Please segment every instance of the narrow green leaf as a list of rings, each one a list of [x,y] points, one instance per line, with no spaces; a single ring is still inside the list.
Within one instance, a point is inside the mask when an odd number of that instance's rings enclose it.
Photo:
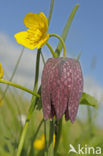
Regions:
[[[54,0],[51,0],[50,8],[48,20],[48,24],[50,24],[51,19],[53,10],[54,4]]]
[[[63,32],[61,36],[63,39],[65,41],[67,37],[69,30],[73,20],[77,10],[79,6],[79,4],[76,4],[71,13],[64,28]],[[59,56],[62,49],[62,45],[61,42],[59,42],[55,52],[56,52],[58,56]]]
[[[98,108],[98,103],[96,99],[92,96],[84,92],[83,92],[80,102],[80,104],[84,105],[88,105],[93,107]]]
[[[82,52],[79,52],[78,56],[77,57],[78,62],[81,56]]]

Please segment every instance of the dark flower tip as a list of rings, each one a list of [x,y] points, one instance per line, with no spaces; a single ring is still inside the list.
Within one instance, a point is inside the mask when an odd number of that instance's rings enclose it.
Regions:
[[[79,63],[77,60],[68,58],[51,58],[46,62],[42,75],[42,98],[42,103],[44,118],[46,120],[49,118],[53,119],[54,114],[56,118],[59,119],[65,114],[65,119],[68,120],[70,119],[73,123],[75,119],[77,114],[78,108],[80,102],[80,98],[82,94],[83,88],[83,78],[81,68]]]

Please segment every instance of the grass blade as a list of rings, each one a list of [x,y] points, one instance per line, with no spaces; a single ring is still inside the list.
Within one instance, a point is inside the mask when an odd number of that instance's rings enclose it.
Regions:
[[[76,4],[71,13],[64,28],[63,32],[61,36],[63,39],[65,41],[67,37],[69,30],[73,20],[77,10],[79,6],[79,4]],[[58,45],[55,52],[56,52],[58,56],[59,56],[62,49],[62,45],[60,41],[59,41]]]
[[[9,81],[13,81],[12,80],[15,74],[19,64],[24,51],[24,46],[23,48],[18,59],[12,74],[9,80]],[[9,87],[9,86],[8,84],[5,90],[1,99],[2,101],[3,99],[4,98]]]
[[[51,19],[53,10],[54,4],[54,0],[51,0],[50,8],[48,20],[48,24],[50,24]]]

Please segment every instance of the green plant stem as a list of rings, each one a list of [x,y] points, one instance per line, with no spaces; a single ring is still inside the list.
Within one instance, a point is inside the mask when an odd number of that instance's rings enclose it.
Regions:
[[[64,42],[62,38],[63,37],[58,36],[60,35],[54,34],[50,34],[50,37],[53,37],[51,36],[58,38],[61,42],[64,49],[64,51],[63,56],[66,57],[66,47]]]
[[[44,64],[45,64],[45,60],[42,52],[41,51],[41,55],[43,63]]]
[[[26,92],[27,92],[33,95],[38,97],[39,99],[40,97],[40,95],[33,91],[20,85],[6,80],[2,79],[0,79],[0,83],[7,84],[14,87],[25,91]]]
[[[54,124],[56,124],[52,121],[54,120],[50,121],[50,125],[49,136],[49,150],[50,156],[53,156],[54,154],[53,144],[53,140],[54,128]]]
[[[30,111],[29,113],[26,120],[23,130],[21,136],[19,144],[17,151],[17,156],[20,156],[21,154],[22,149],[24,142],[25,137],[28,129],[29,122],[31,115]]]
[[[49,43],[46,43],[47,46],[52,54],[55,59],[56,57],[56,55]]]
[[[53,129],[54,125],[53,120],[52,121],[51,119],[50,124],[49,137],[49,147],[52,142],[53,140],[53,135],[54,127]]]
[[[41,49],[39,49],[37,53],[36,63],[36,67],[35,72],[36,70],[35,75],[35,80],[34,87],[34,91],[37,91],[38,87],[38,83],[39,73],[39,69],[40,61]]]
[[[54,155],[56,156],[56,153],[59,145],[61,133],[62,131],[62,118],[58,121],[56,121],[56,125],[55,130],[56,139],[54,151]]]
[[[40,130],[41,127],[44,121],[44,119],[42,119],[37,128],[35,133],[34,134],[31,139],[30,150],[28,156],[30,156],[34,154],[34,152],[33,154],[34,150],[33,143],[36,138],[37,135],[39,130]]]
[[[93,132],[92,119],[92,114],[91,109],[88,105],[87,107],[88,113],[88,122],[89,128],[88,126],[90,138],[94,137],[93,136]]]
[[[28,128],[30,119],[33,112],[35,108],[35,105],[37,97],[36,96],[32,96],[31,104],[29,108],[29,110],[25,124],[21,135],[18,147],[17,152],[17,156],[20,156],[21,154],[21,153],[23,146],[26,135]],[[40,57],[41,49],[39,49],[37,55],[36,61],[36,65],[35,80],[34,87],[33,91],[36,92],[37,92],[38,84],[39,71]]]
[[[31,112],[29,112],[27,116],[27,118],[22,132],[19,144],[17,151],[17,156],[20,156],[21,154],[22,149],[24,142],[25,137],[27,132],[30,119],[31,115]]]
[[[46,121],[44,119],[44,129],[45,141],[45,147],[44,152],[44,156],[48,156],[48,150],[47,143],[47,139],[46,126]]]

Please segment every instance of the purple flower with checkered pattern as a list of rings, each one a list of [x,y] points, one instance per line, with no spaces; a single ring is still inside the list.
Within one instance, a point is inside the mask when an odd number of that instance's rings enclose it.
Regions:
[[[53,119],[54,114],[57,120],[60,119],[65,113],[65,119],[68,120],[70,119],[73,123],[75,119],[77,114],[78,108],[80,101],[81,96],[83,91],[83,78],[82,74],[81,67],[78,61],[74,59],[68,58],[49,58],[44,67],[42,75],[42,86],[41,90],[42,98],[42,103],[44,119],[46,120],[49,118]]]

